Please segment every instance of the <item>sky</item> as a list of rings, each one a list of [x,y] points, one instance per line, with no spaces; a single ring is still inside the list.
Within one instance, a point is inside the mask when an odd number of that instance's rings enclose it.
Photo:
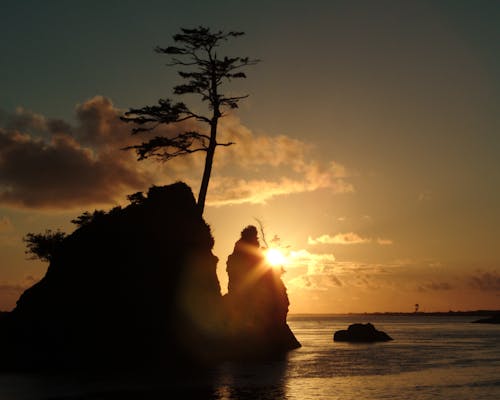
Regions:
[[[128,204],[125,195],[181,180],[188,183],[197,197],[203,166],[203,157],[188,157],[163,163],[136,160],[134,154],[119,149],[139,141],[118,118],[128,108],[155,104],[159,98],[172,97],[172,86],[181,82],[165,56],[153,52],[155,46],[167,47],[181,27],[209,26],[213,29],[244,31],[246,35],[221,46],[221,54],[256,57],[262,61],[246,69],[247,79],[235,81],[224,87],[228,94],[249,94],[237,110],[221,120],[219,135],[237,144],[217,149],[204,217],[213,232],[222,293],[227,291],[226,260],[245,225],[262,223],[268,244],[278,244],[287,256],[283,278],[287,287],[291,313],[323,313],[413,311],[418,302],[421,311],[500,309],[500,23],[500,3],[493,1],[211,1],[18,1],[3,1],[0,19],[0,300],[0,310],[11,310],[20,294],[44,275],[48,264],[28,259],[22,238],[29,232],[59,229],[69,233],[76,227],[69,222],[82,212]],[[203,112],[195,98],[188,97],[182,100]]]

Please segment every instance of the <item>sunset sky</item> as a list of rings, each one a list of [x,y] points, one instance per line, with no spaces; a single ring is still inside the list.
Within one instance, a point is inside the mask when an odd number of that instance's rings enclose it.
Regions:
[[[268,243],[276,234],[287,256],[285,279],[293,313],[329,313],[413,310],[416,302],[422,311],[500,309],[500,2],[494,1],[196,1],[18,1],[2,2],[0,22],[0,310],[12,310],[20,293],[43,276],[48,264],[26,259],[22,237],[28,232],[60,229],[69,233],[75,228],[69,221],[85,210],[104,209],[127,204],[126,195],[149,187],[184,180],[197,196],[204,158],[191,157],[164,163],[136,161],[135,155],[119,149],[139,141],[118,118],[128,108],[155,104],[159,98],[171,97],[171,88],[180,81],[165,55],[155,54],[153,48],[172,44],[171,37],[182,27],[208,26],[214,29],[245,31],[246,35],[228,42],[219,54],[250,56],[262,61],[246,69],[248,78],[226,86],[229,94],[250,94],[238,111],[222,120],[220,135],[237,143],[230,148],[218,148],[204,215],[215,238],[214,254],[219,257],[218,272],[223,292],[227,291],[226,261],[241,230],[249,224],[263,223]],[[196,106],[193,97],[181,99]]]

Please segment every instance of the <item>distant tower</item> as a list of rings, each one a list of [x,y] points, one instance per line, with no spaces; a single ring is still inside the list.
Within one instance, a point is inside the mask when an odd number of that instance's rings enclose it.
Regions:
[[[413,312],[417,313],[419,309],[419,305],[417,302],[415,305],[415,311]]]

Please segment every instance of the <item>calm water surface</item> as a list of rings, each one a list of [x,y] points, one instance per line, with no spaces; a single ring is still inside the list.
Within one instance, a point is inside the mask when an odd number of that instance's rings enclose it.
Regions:
[[[262,364],[239,365],[227,363],[214,370],[210,380],[189,379],[166,385],[166,376],[84,376],[0,374],[0,400],[77,399],[168,399],[173,398],[226,400],[265,399],[421,399],[500,399],[500,325],[472,324],[474,317],[384,316],[361,316],[309,317],[290,316],[288,323],[302,345],[300,349],[290,352],[286,360]],[[356,322],[372,322],[377,328],[385,331],[396,340],[387,343],[365,344],[333,343],[333,332]]]

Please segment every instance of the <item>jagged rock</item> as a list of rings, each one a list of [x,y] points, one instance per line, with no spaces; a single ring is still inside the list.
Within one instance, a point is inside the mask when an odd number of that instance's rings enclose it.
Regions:
[[[146,198],[123,209],[116,208],[107,213],[99,213],[64,239],[42,280],[24,292],[4,325],[0,335],[8,354],[2,353],[2,363],[6,360],[21,367],[67,367],[119,365],[151,365],[160,364],[167,360],[184,359],[188,356],[204,357],[217,326],[221,303],[220,288],[216,273],[217,258],[211,252],[214,241],[209,227],[199,214],[191,189],[182,182],[164,187],[151,187]]]
[[[227,316],[227,339],[228,347],[241,358],[254,358],[279,356],[290,350],[297,348],[301,346],[291,331],[286,321],[289,305],[289,300],[281,276],[283,272],[282,268],[273,268],[266,262],[257,237],[257,229],[253,226],[247,226],[241,233],[241,238],[236,242],[233,252],[228,258],[227,262],[228,284],[228,292],[223,298]]]
[[[357,323],[349,326],[347,330],[340,330],[335,332],[333,339],[334,341],[345,342],[371,342],[388,341],[393,340],[389,335],[382,331],[379,331],[370,323],[363,324]]]
[[[238,356],[238,351],[249,345],[244,334],[227,347],[228,329],[227,302],[223,302],[216,272],[217,258],[212,252],[214,241],[210,229],[201,216],[190,188],[181,182],[167,186],[150,188],[146,196],[134,195],[127,207],[86,215],[79,220],[80,226],[63,240],[54,254],[45,276],[21,295],[14,310],[0,317],[0,340],[3,345],[0,369],[136,368],[160,367],[164,366],[191,367]],[[272,343],[282,351],[290,350],[290,345],[281,345],[281,340],[290,336],[271,332],[266,344]],[[282,294],[285,287],[276,284],[276,294],[267,291],[270,304]],[[275,277],[262,278],[263,287]],[[256,353],[264,349],[257,346],[249,351]],[[267,330],[271,325],[263,326],[258,329]],[[283,332],[288,325],[281,323]],[[279,321],[283,322],[282,308]]]

